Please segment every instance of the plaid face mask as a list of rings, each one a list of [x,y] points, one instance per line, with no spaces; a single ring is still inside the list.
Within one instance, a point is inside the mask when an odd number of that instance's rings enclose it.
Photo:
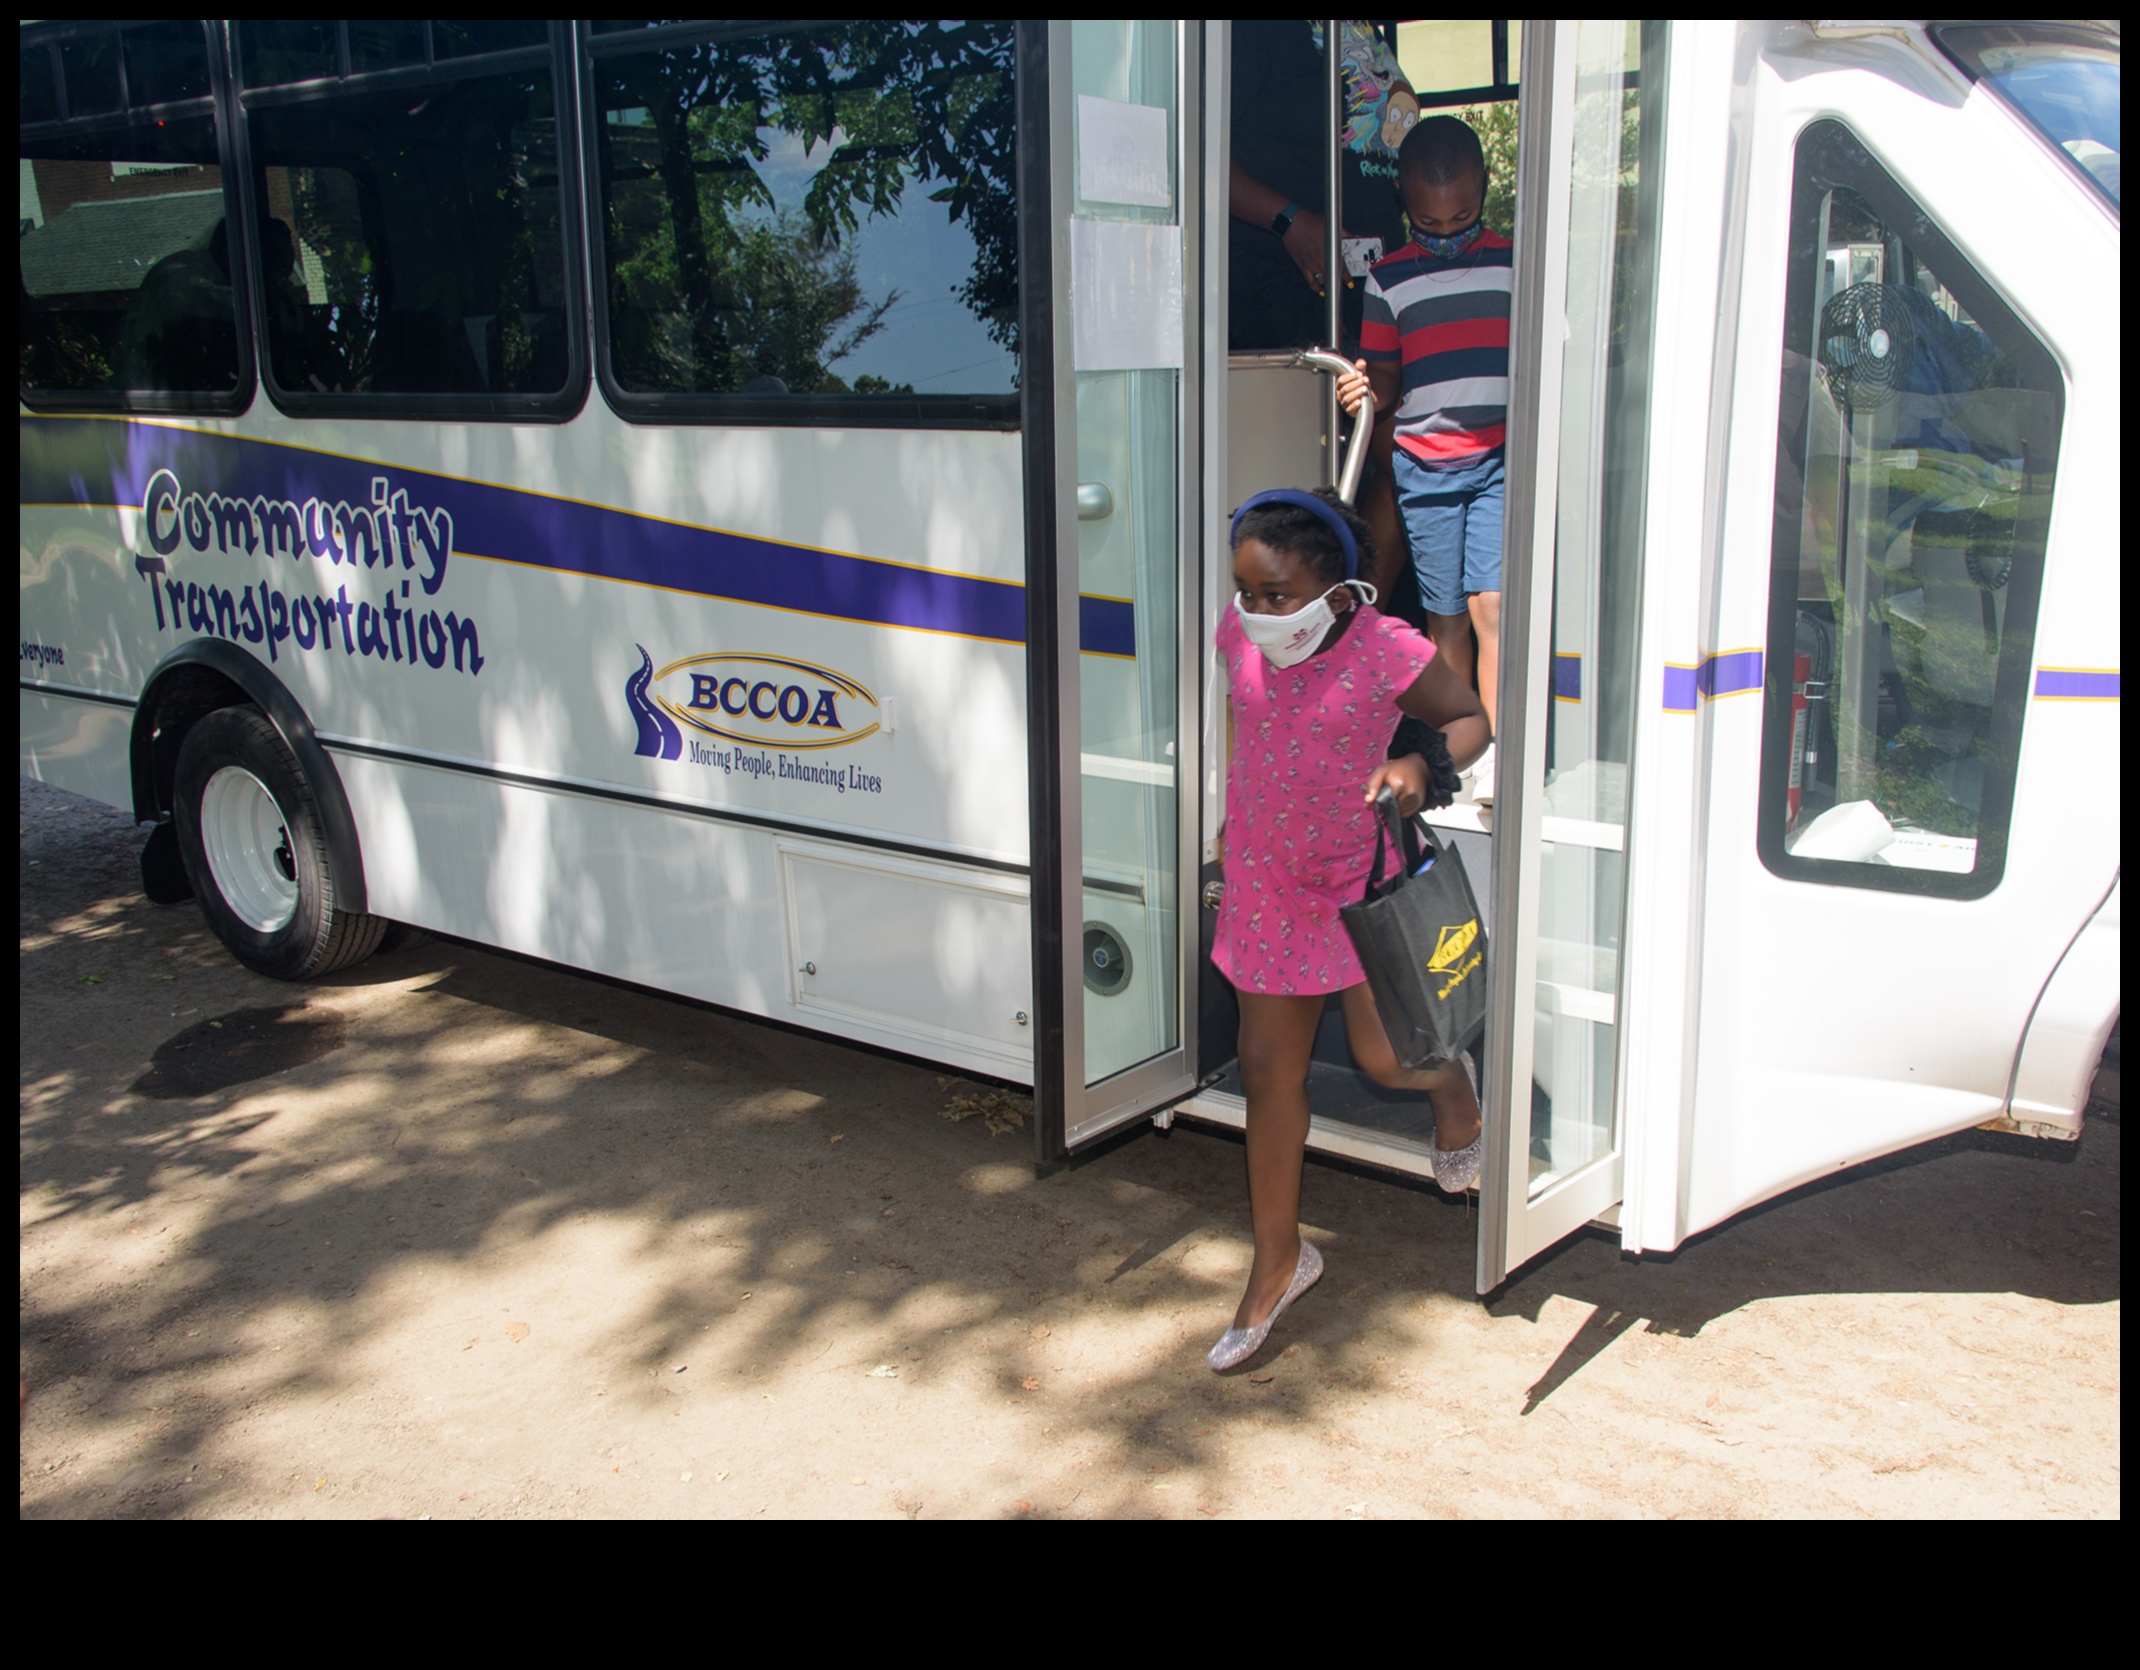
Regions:
[[[1483,230],[1483,221],[1476,221],[1460,233],[1444,237],[1421,236],[1417,239],[1421,247],[1434,258],[1447,260],[1455,258],[1471,247]]]

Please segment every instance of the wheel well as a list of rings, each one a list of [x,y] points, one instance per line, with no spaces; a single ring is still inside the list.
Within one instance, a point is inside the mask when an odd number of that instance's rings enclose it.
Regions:
[[[165,823],[171,815],[178,756],[186,735],[201,718],[214,711],[245,704],[252,699],[234,680],[210,667],[196,664],[170,668],[153,681],[137,706],[132,742],[133,793],[136,821]]]
[[[292,751],[318,802],[330,860],[335,866],[338,892],[349,910],[361,914],[369,907],[360,843],[339,774],[300,703],[270,669],[232,643],[202,638],[171,651],[150,675],[137,704],[130,742],[132,788],[136,821],[166,823],[172,815],[177,761],[187,733],[206,714],[246,703],[258,704]]]

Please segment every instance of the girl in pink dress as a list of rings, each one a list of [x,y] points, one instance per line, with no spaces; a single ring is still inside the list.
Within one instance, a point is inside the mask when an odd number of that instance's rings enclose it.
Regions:
[[[1371,607],[1372,540],[1364,521],[1327,489],[1313,494],[1288,490],[1255,495],[1236,513],[1232,536],[1237,594],[1215,636],[1230,677],[1230,755],[1222,845],[1225,881],[1214,950],[1214,963],[1237,989],[1240,1005],[1239,1063],[1247,1102],[1247,1158],[1255,1246],[1254,1264],[1233,1324],[1208,1356],[1214,1370],[1230,1368],[1258,1350],[1278,1317],[1322,1273],[1321,1255],[1299,1234],[1298,1207],[1309,1112],[1306,1087],[1311,1051],[1327,994],[1340,992],[1353,1057],[1377,1083],[1434,1095],[1438,1180],[1462,1188],[1476,1175],[1479,1113],[1475,1092],[1456,1064],[1412,1071],[1398,1065],[1337,909],[1362,893],[1376,843],[1373,801],[1387,783],[1407,817],[1421,808],[1430,781],[1423,757],[1385,758],[1401,715],[1443,730],[1459,769],[1482,754],[1490,737],[1478,695],[1436,658],[1431,640]]]

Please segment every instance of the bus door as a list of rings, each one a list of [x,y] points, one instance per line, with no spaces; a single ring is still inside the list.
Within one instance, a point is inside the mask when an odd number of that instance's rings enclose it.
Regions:
[[[1184,974],[1194,966],[1196,921],[1182,882],[1195,874],[1193,820],[1185,815],[1198,697],[1182,624],[1197,620],[1194,561],[1203,499],[1198,238],[1204,200],[1200,31],[1175,20],[1078,20],[1033,29],[1020,75],[1022,143],[1047,147],[1046,213],[1026,203],[1027,272],[1048,271],[1049,310],[1026,309],[1029,636],[1032,730],[1037,1152],[1046,1161],[1182,1094],[1192,1083]]]
[[[1651,830],[1635,822],[1649,715],[1640,709],[1645,526],[1653,401],[1667,25],[1620,19],[1534,24],[1525,33],[1518,166],[1497,775],[1489,932],[1492,1005],[1487,1033],[1477,1290],[1490,1291],[1515,1267],[1582,1225],[1613,1213],[1621,1198],[1628,1123],[1622,1010],[1632,958],[1671,956],[1671,946],[1645,942],[1640,914],[1628,910],[1631,859],[1656,863],[1672,838],[1643,854]]]
[[[1636,910],[1687,920],[1682,995],[1635,1012],[1662,1044],[1624,1179],[1623,1245],[1664,1250],[1749,1205],[1845,1166],[1984,1122],[2010,1119],[2076,1136],[2089,1064],[2076,1060],[2061,1107],[2028,1086],[2030,1018],[2070,1002],[2046,987],[2119,876],[2120,391],[2116,37],[2047,24],[1867,31],[1851,25],[1749,24],[1705,59],[1738,106],[1713,132],[1719,200],[1743,202],[1744,228],[1714,307],[1688,302],[1675,316],[1715,319],[1717,401],[1707,475],[1721,486],[1700,591],[1662,668],[1667,704],[1653,749],[1637,731],[1636,768],[1672,754],[1685,774],[1688,862]],[[2115,972],[2103,972],[2087,1014],[2065,1006],[2058,1019],[2098,1047],[2118,1008]],[[2028,236],[2012,237],[2014,203],[2027,203]],[[1708,522],[1680,500],[1674,521]]]

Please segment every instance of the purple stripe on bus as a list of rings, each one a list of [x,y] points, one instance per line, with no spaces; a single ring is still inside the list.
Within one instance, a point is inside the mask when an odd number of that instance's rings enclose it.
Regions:
[[[370,503],[372,478],[384,475],[427,506],[450,511],[456,544],[465,554],[835,618],[1024,644],[1026,595],[1020,583],[952,574],[648,518],[622,510],[257,440],[134,422],[26,417],[21,420],[21,502],[139,506],[151,475],[173,469],[186,493]],[[1134,609],[1127,601],[1090,597],[1080,599],[1080,645],[1086,652],[1135,656]]]
[[[1763,681],[1763,652],[1759,650],[1744,650],[1713,655],[1704,659],[1697,676],[1697,686],[1702,697],[1712,698],[1761,688]]]
[[[1581,659],[1578,654],[1556,654],[1554,661],[1552,693],[1558,699],[1576,701],[1581,700]]]
[[[1663,708],[1669,712],[1694,712],[1697,706],[1698,688],[1698,668],[1667,664],[1664,671]]]
[[[2069,699],[2120,700],[2120,670],[2079,669],[2038,667],[2035,674],[2034,696],[2039,699]]]

